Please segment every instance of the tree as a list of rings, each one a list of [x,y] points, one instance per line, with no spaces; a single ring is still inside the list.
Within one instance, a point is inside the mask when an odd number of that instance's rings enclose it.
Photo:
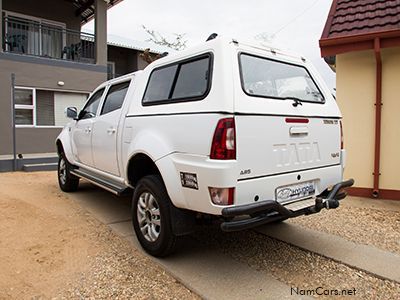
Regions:
[[[150,52],[151,50],[152,49],[148,48],[144,50],[143,53],[140,53],[139,56],[140,57],[146,62],[149,64],[156,60],[160,58],[162,56],[159,54],[153,54]]]
[[[167,47],[176,50],[184,50],[187,46],[187,41],[185,38],[185,33],[174,34],[175,38],[172,40],[170,40],[165,37],[158,32],[154,30],[150,29],[143,25],[142,26],[142,27],[150,37],[147,41],[150,41],[158,45],[166,46]]]
[[[276,37],[276,35],[274,34],[270,34],[266,32],[262,32],[262,33],[257,34],[254,38],[262,43],[271,44]]]

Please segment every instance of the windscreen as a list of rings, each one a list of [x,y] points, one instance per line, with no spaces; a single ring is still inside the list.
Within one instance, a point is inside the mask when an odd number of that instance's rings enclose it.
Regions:
[[[266,58],[242,53],[239,57],[240,61],[240,67],[242,83],[242,87],[246,94],[250,96],[280,99],[296,98],[301,101],[319,103],[324,103],[324,98],[311,76],[305,67],[269,59]]]

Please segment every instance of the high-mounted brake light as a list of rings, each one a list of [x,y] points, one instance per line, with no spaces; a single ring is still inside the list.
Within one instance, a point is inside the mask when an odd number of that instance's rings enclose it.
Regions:
[[[304,118],[298,119],[300,118],[286,118],[285,121],[287,123],[309,123],[309,119]]]
[[[341,148],[343,151],[344,147],[344,141],[343,130],[342,121],[339,121],[340,125],[340,129],[341,143]]]
[[[216,159],[225,160],[236,159],[236,144],[235,129],[235,125],[234,118],[223,118],[225,119],[220,119],[216,127],[213,138],[212,143],[210,154],[210,159]]]

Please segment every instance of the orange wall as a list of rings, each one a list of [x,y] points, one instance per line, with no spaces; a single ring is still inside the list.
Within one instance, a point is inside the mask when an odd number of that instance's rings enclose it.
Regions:
[[[345,179],[350,177],[355,179],[355,186],[360,187],[373,187],[373,181],[374,144],[375,82],[375,60],[373,51],[365,51],[363,52],[355,52],[343,54],[337,56],[337,84],[337,100],[343,116],[343,126],[345,147],[347,151],[347,160],[345,172]]]
[[[341,54],[337,56],[337,99],[343,115],[343,120],[345,140],[345,147],[347,151],[347,166],[345,172],[345,177],[352,177],[356,180],[355,187],[373,188],[374,153],[375,137],[375,108],[376,86],[376,64],[373,50]],[[400,177],[399,173],[400,165],[400,48],[382,49],[383,71],[382,114],[380,188],[400,190]]]
[[[383,71],[382,78],[383,82],[382,103],[382,128],[381,157],[381,182],[380,187],[384,189],[393,189],[400,190],[400,105],[400,48],[392,48],[382,50],[383,62]]]

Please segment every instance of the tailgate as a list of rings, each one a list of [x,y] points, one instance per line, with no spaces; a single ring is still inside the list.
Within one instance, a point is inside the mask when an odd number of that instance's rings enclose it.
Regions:
[[[237,157],[240,179],[286,173],[295,171],[306,170],[340,164],[340,125],[338,119],[319,118],[270,116],[240,115],[235,117],[236,129]]]

